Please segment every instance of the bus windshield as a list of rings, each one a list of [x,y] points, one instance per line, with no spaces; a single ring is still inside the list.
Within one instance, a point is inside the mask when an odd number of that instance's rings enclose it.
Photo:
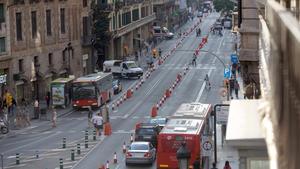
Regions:
[[[96,94],[96,90],[95,86],[89,83],[88,84],[76,83],[74,84],[73,85],[73,99],[93,99],[97,98]]]

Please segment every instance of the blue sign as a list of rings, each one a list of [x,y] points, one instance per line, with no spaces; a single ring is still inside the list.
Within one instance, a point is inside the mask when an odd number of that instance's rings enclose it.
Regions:
[[[231,74],[231,72],[230,68],[225,68],[224,71],[224,78],[230,78]]]
[[[235,54],[231,54],[230,58],[231,56],[231,61],[233,64],[237,64],[238,62],[238,56]]]

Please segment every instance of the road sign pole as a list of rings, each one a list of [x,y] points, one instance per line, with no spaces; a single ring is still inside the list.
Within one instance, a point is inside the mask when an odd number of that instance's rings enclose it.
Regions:
[[[230,105],[228,104],[218,104],[214,105],[214,111],[213,109],[214,119],[214,163],[217,164],[217,132],[216,128],[217,118],[217,107],[226,107],[224,106],[228,107]]]

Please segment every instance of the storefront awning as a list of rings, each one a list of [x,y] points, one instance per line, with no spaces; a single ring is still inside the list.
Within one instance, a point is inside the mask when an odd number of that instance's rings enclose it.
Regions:
[[[227,125],[226,134],[226,141],[229,145],[237,147],[262,147],[266,146],[262,131],[258,108],[261,101],[259,100],[232,100],[230,104],[228,121]]]

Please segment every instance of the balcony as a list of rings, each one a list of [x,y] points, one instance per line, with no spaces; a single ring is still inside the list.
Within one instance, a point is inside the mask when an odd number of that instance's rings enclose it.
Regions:
[[[300,61],[300,24],[290,11],[280,4],[284,2],[277,2],[272,0],[268,0],[263,2],[265,6],[266,17],[263,15],[260,16],[260,26],[261,30],[259,42],[261,89],[264,102],[262,102],[261,108],[262,126],[264,127],[268,148],[271,153],[268,154],[273,161],[271,168],[279,168],[298,169],[300,165],[299,157],[300,137],[299,131],[300,129],[300,125],[295,125],[300,123],[300,111],[299,107],[300,99],[300,69],[299,65]],[[288,4],[290,1],[283,1]],[[294,148],[298,146],[298,150]]]
[[[113,4],[101,3],[99,4],[100,10],[105,11],[106,11],[110,12],[114,10],[114,8]]]
[[[175,0],[153,0],[153,5],[161,5],[173,2]]]
[[[93,37],[92,35],[88,35],[86,36],[82,36],[81,39],[81,45],[84,46],[88,46],[92,45],[92,41]]]
[[[113,38],[116,38],[124,35],[129,32],[130,32],[137,28],[142,26],[155,20],[155,14],[154,14],[147,16],[131,23],[118,29],[114,32]]]

